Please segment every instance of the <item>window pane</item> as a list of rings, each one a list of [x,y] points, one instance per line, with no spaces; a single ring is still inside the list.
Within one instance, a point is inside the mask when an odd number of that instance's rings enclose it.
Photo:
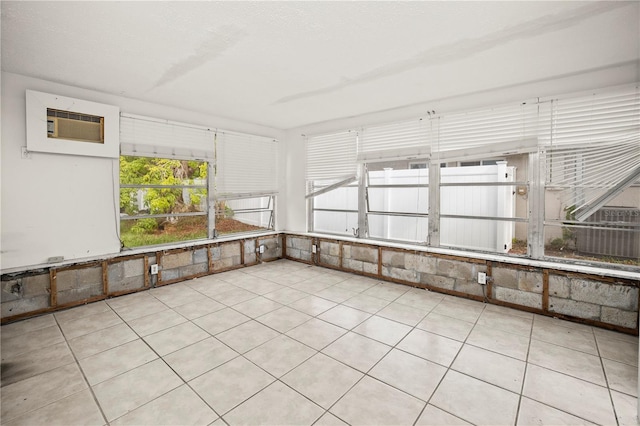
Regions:
[[[273,202],[272,197],[268,196],[260,197],[235,199],[220,201],[216,202],[216,207],[215,228],[219,235],[235,233],[252,232],[268,230],[273,228]]]
[[[195,216],[177,217],[168,216],[161,218],[144,218],[132,220],[121,220],[120,224],[120,236],[124,246],[129,248],[136,247],[202,239],[207,238],[207,219],[206,215]]]
[[[389,168],[384,170],[372,171],[368,172],[368,191],[369,211],[426,214],[428,211],[428,201],[429,197],[427,183],[428,185],[428,169],[406,169],[394,170]],[[376,185],[405,185],[410,187],[376,187]],[[412,185],[422,185],[420,186],[410,186]]]
[[[357,212],[314,211],[314,231],[319,232],[324,232],[338,234],[353,235],[354,229],[358,229],[358,216]]]
[[[501,253],[522,254],[526,254],[526,242],[516,238],[514,233],[515,227],[513,222],[506,221],[459,218],[441,218],[440,229],[440,241],[442,246],[494,252]],[[524,247],[524,253],[522,253],[522,247]]]
[[[207,162],[143,157],[120,156],[120,197],[121,239],[126,247],[134,247],[192,240],[207,237],[207,166]]]
[[[555,257],[592,260],[602,262],[640,265],[640,186],[632,185],[581,222],[576,220],[574,212],[576,206],[572,202],[582,196],[583,187],[558,189],[556,186],[546,189],[545,206],[545,256]]]
[[[372,238],[376,238],[412,242],[425,242],[428,231],[428,219],[425,217],[407,217],[370,214],[368,216],[369,230],[369,234]]]

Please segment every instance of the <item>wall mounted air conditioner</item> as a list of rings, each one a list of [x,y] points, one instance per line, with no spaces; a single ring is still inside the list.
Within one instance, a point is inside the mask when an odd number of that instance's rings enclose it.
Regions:
[[[104,144],[104,117],[47,108],[47,137],[78,141],[97,143]]]
[[[617,227],[610,229],[600,229],[578,228],[576,235],[576,242],[577,250],[582,253],[609,256],[622,257],[636,259],[640,258],[640,232],[634,232],[630,230],[621,230],[617,228],[626,224],[633,225],[640,223],[640,210],[636,208],[626,207],[603,207],[588,218],[586,222],[608,222]],[[606,224],[598,228],[606,227]],[[633,229],[630,225],[627,229]]]

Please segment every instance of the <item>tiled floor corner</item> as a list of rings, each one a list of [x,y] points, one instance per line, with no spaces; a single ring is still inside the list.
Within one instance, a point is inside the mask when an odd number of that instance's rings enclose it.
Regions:
[[[428,425],[637,424],[638,338],[631,336],[336,271],[280,260],[86,305],[1,327],[2,376],[0,424],[5,425],[148,425],[183,424],[206,425]]]

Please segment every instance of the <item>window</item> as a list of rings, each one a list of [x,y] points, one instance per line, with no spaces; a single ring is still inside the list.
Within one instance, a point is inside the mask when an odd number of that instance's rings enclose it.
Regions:
[[[274,229],[275,198],[277,191],[277,140],[256,136],[216,130],[150,118],[123,114],[121,119],[120,197],[121,219],[121,239],[125,248],[210,238],[228,234],[258,232]]]
[[[277,143],[275,139],[224,131],[216,134],[215,212],[215,229],[217,235],[263,231],[274,229],[275,200],[277,192]]]
[[[144,157],[120,156],[120,236],[124,247],[134,247],[161,244],[207,238],[208,234],[207,214],[208,210],[208,187],[207,180],[208,162]]]
[[[359,225],[357,236],[451,248],[485,251],[536,258],[561,258],[640,265],[640,92],[636,85],[605,90],[587,96],[542,100],[464,113],[438,115],[432,112],[427,119],[362,128],[348,144],[351,153],[356,146],[356,164],[348,163],[360,173],[350,179],[318,181],[308,178],[310,196],[318,200],[311,206],[310,229],[319,232],[347,232]],[[344,153],[331,153],[332,144],[310,144],[309,158],[325,159],[324,168],[330,171],[332,154],[344,158]],[[344,149],[347,144],[340,142],[337,147]],[[338,138],[336,133],[325,138]],[[337,223],[339,230],[329,227]]]
[[[356,160],[357,146],[357,131],[346,131],[333,134],[313,136],[307,139],[307,198],[309,205],[309,230],[333,234],[352,235],[359,233],[358,165]]]
[[[553,124],[553,139],[549,142],[544,165],[546,169],[545,226],[544,234],[545,254],[551,257],[634,264],[638,266],[640,258],[640,188],[633,185],[640,176],[640,98],[637,87],[619,89],[577,98],[552,100]]]
[[[373,238],[421,243],[425,243],[428,235],[429,181],[428,168],[410,168],[406,166],[399,168],[383,167],[382,170],[372,170],[367,172],[367,218],[369,235]],[[376,163],[376,168],[387,165],[383,163]]]

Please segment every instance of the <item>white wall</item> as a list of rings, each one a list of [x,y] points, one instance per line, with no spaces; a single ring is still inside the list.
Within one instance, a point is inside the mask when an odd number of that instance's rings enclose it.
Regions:
[[[104,158],[38,153],[30,153],[29,158],[22,158],[21,149],[26,143],[25,89],[29,89],[117,106],[124,112],[271,137],[282,140],[283,132],[270,128],[202,114],[162,105],[144,102],[3,72],[1,76],[2,91],[1,168],[1,245],[0,266],[3,270],[45,263],[49,257],[64,256],[64,260],[90,258],[119,252],[120,246],[117,230],[118,224],[118,161]]]

